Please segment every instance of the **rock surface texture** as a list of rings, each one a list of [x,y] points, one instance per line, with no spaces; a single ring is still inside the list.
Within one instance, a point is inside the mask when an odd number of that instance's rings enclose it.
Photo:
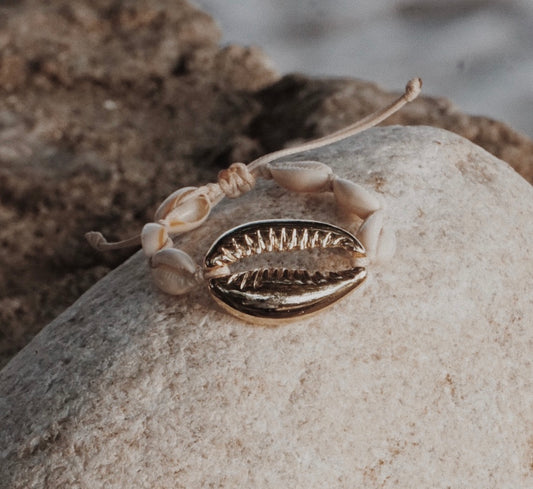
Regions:
[[[179,299],[163,295],[151,288],[145,259],[139,253],[98,283],[40,333],[0,372],[0,487],[5,488],[120,488],[127,487],[176,488],[386,488],[413,487],[524,488],[533,486],[533,245],[533,188],[509,166],[463,138],[438,128],[375,128],[347,141],[300,156],[330,164],[336,173],[376,190],[386,204],[388,223],[397,230],[398,252],[390,264],[370,267],[368,283],[320,315],[292,324],[269,328],[243,323],[219,310],[203,288]],[[218,234],[249,219],[303,217],[336,223],[353,230],[355,224],[336,214],[330,195],[290,195],[268,181],[237,201],[225,201],[204,226],[179,240],[180,246],[198,261]]]

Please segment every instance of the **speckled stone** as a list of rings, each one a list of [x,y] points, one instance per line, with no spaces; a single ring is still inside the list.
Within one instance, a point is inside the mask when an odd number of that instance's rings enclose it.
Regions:
[[[456,134],[427,127],[373,129],[339,144],[303,155],[299,159],[319,159],[344,176],[376,190],[386,204],[389,225],[397,229],[398,251],[392,263],[370,268],[368,283],[324,313],[294,324],[268,328],[243,323],[220,311],[203,288],[181,298],[166,297],[152,288],[146,273],[148,268],[140,252],[96,285],[38,335],[0,374],[0,487],[5,488],[207,488],[387,488],[414,487],[487,489],[533,487],[533,187],[504,163]],[[335,212],[331,196],[290,195],[267,181],[246,197],[222,204],[205,226],[180,239],[180,246],[199,260],[220,232],[249,220],[301,216],[351,226]]]

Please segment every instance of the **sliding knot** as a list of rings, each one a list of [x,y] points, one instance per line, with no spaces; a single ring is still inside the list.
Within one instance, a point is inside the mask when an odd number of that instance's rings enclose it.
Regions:
[[[227,169],[221,170],[218,175],[218,183],[221,189],[228,198],[237,198],[251,190],[255,184],[255,177],[250,172],[245,164],[241,163],[234,163]]]

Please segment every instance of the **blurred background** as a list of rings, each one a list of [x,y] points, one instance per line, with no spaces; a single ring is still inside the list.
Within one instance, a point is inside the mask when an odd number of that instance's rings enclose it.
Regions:
[[[533,0],[251,0],[229,2],[225,0],[193,0],[220,23],[225,43],[260,46],[271,58],[275,66],[281,73],[298,72],[320,76],[347,76],[373,81],[388,90],[401,91],[406,81],[416,75],[424,79],[424,93],[448,98],[461,109],[470,114],[488,116],[502,121],[533,138]]]

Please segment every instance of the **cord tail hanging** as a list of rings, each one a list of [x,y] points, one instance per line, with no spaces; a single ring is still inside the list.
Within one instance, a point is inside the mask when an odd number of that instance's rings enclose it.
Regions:
[[[99,232],[92,231],[85,233],[85,237],[90,246],[95,249],[99,251],[103,251],[114,250],[141,245],[141,236],[139,235],[121,241],[113,242],[108,242],[106,238]]]

